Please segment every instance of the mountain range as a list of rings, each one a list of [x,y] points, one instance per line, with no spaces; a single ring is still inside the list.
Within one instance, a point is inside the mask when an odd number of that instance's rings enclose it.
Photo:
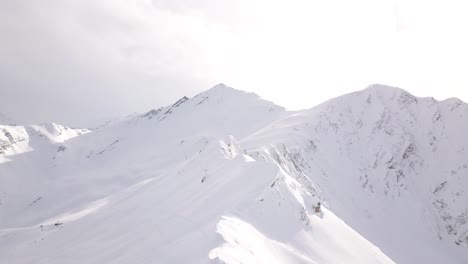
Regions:
[[[192,98],[184,97],[171,105],[110,122],[91,130],[71,128],[55,124],[29,125],[0,125],[0,263],[123,263],[443,263],[468,263],[468,105],[455,98],[442,101],[416,97],[402,89],[377,84],[360,91],[340,96],[307,110],[289,111],[257,96],[220,84]],[[320,213],[314,210],[319,201],[321,205]]]

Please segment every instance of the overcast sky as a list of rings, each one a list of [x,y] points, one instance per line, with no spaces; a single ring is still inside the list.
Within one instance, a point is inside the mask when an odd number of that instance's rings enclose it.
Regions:
[[[372,83],[381,83],[403,88],[418,96],[433,96],[439,99],[456,96],[468,102],[468,10],[466,1],[446,0],[409,0],[393,1],[371,0],[160,0],[11,0],[0,1],[0,111],[21,123],[55,122],[71,125],[89,125],[98,120],[144,111],[169,104],[184,95],[192,96],[221,82],[241,90],[251,91],[290,109],[309,108],[335,96],[361,89]]]

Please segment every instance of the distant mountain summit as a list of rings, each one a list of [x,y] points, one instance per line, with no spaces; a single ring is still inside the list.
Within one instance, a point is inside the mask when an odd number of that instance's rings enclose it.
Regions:
[[[46,145],[51,145],[65,142],[69,139],[91,132],[86,129],[75,129],[52,123],[50,124],[19,126],[10,126],[0,125],[0,163],[4,162],[7,157],[10,156],[36,150],[42,150],[42,147]]]

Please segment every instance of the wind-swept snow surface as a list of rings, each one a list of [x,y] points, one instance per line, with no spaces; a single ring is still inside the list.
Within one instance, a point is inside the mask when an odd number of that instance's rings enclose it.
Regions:
[[[467,152],[467,105],[455,99],[442,102],[424,98],[416,98],[397,88],[378,86],[334,99],[312,109],[293,113],[257,97],[220,84],[192,98],[183,97],[172,105],[114,122],[93,131],[66,128],[55,124],[23,127],[1,126],[0,143],[4,146],[0,158],[0,263],[335,263],[468,263]],[[322,212],[316,213],[313,207],[318,201],[322,201]]]

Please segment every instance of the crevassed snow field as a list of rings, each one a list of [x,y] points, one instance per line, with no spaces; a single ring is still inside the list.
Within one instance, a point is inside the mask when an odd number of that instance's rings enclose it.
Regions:
[[[455,98],[441,102],[428,98],[417,98],[398,88],[374,85],[364,90],[333,99],[309,110],[289,112],[252,94],[239,91],[221,84],[192,98],[183,98],[172,105],[110,123],[93,130],[69,128],[55,124],[23,126],[0,125],[0,263],[228,263],[468,263],[468,106]],[[313,207],[320,200],[323,212],[315,213]]]

